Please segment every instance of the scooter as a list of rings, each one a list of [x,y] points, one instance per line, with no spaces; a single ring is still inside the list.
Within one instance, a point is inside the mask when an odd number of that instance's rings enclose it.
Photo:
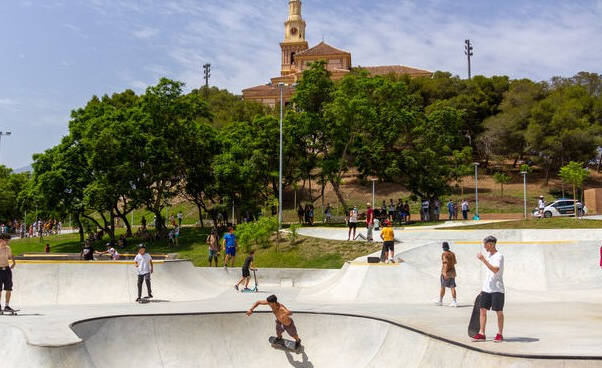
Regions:
[[[254,270],[252,270],[254,277],[254,284],[255,282],[254,288],[251,289],[247,288],[242,289],[241,292],[258,292],[258,287],[256,275],[256,271]]]

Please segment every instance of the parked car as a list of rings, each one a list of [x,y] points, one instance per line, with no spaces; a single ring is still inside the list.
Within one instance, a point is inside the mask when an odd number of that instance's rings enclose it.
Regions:
[[[565,216],[574,216],[575,212],[575,200],[571,199],[566,199],[558,199],[551,203],[547,204],[543,211],[543,217],[548,218],[552,217]],[[578,216],[582,216],[587,214],[587,208],[579,201],[577,201],[577,206]],[[535,209],[532,214],[533,216],[537,218],[541,217],[539,210]]]

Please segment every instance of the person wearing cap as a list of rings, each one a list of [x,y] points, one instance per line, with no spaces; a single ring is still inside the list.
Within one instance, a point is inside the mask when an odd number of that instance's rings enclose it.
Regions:
[[[374,211],[370,203],[367,203],[366,219],[367,233],[367,241],[372,242],[373,240],[374,219]]]
[[[452,302],[448,305],[451,307],[457,307],[456,292],[456,285],[455,281],[456,275],[455,265],[457,264],[456,257],[454,253],[450,251],[450,247],[448,242],[443,242],[442,245],[443,252],[441,257],[442,263],[442,267],[440,279],[440,283],[441,283],[439,300],[435,302],[435,304],[441,306],[443,301],[444,296],[447,288],[451,288]]]
[[[119,254],[112,245],[111,243],[106,243],[106,251],[101,253],[101,254],[105,254],[110,256],[113,261],[115,261],[119,260],[120,256]]]
[[[539,214],[540,218],[542,218],[544,217],[544,213],[545,205],[544,197],[542,194],[539,198],[538,205]]]
[[[394,234],[392,224],[389,220],[384,220],[385,227],[381,230],[380,236],[383,241],[383,251],[384,255],[385,263],[394,263]]]
[[[153,266],[152,257],[146,253],[146,248],[144,244],[140,244],[139,247],[138,253],[135,258],[134,261],[137,268],[137,273],[138,277],[137,284],[138,292],[136,302],[141,302],[142,300],[141,293],[142,295],[142,285],[145,281],[148,293],[147,298],[152,298],[153,296],[151,290],[151,275],[153,272]]]
[[[475,342],[486,340],[485,332],[487,319],[487,311],[492,310],[497,313],[498,332],[493,342],[503,342],[503,333],[504,317],[503,310],[505,302],[505,290],[503,281],[504,265],[504,257],[496,248],[497,239],[493,236],[488,236],[483,241],[487,255],[478,252],[477,257],[483,264],[485,277],[483,283],[480,296],[480,326],[479,333],[471,339]]]

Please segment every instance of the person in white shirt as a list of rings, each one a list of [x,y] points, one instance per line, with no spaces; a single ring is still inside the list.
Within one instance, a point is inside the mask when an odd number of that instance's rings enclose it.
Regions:
[[[539,214],[541,219],[544,215],[545,204],[544,197],[543,195],[539,197],[538,206]]]
[[[137,270],[138,278],[137,282],[138,292],[138,297],[135,302],[140,302],[144,299],[141,298],[143,281],[147,282],[146,283],[148,294],[147,298],[152,298],[153,296],[151,290],[151,277],[150,277],[153,272],[153,264],[152,259],[150,255],[146,253],[146,248],[144,244],[140,244],[138,253],[134,259]]]
[[[102,254],[106,254],[110,256],[113,261],[115,261],[119,260],[120,255],[119,254],[112,246],[111,243],[107,243],[106,245],[106,249],[108,249]]]
[[[497,313],[498,332],[493,342],[503,342],[503,335],[504,316],[503,311],[505,300],[505,290],[503,281],[504,265],[504,257],[496,248],[497,239],[493,236],[489,236],[484,239],[484,247],[488,254],[484,255],[481,253],[477,254],[477,258],[483,263],[485,276],[480,297],[480,329],[478,334],[473,337],[473,341],[486,341],[485,332],[487,317],[487,311],[492,310]]]

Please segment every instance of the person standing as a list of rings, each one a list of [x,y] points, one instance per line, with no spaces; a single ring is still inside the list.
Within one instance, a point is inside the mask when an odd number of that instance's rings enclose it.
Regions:
[[[542,195],[539,197],[538,204],[539,217],[542,218],[544,217],[544,213],[545,205],[544,196]]]
[[[355,206],[350,210],[349,214],[348,225],[349,230],[348,231],[348,241],[351,239],[355,240],[358,218],[358,211],[356,206]],[[352,232],[353,236],[351,237]]]
[[[395,208],[396,218],[396,219],[399,223],[400,227],[402,223],[404,218],[403,202],[401,198],[399,198]]]
[[[390,201],[388,207],[388,215],[389,221],[393,222],[395,219],[395,205],[393,201],[394,200],[390,198]]]
[[[1,302],[2,291],[5,291],[5,304],[4,311],[11,312],[14,310],[9,305],[13,288],[12,275],[12,269],[14,269],[16,265],[15,258],[8,244],[10,240],[10,234],[2,234],[0,237],[0,304]],[[10,259],[10,265],[8,264]]]
[[[330,223],[332,216],[332,208],[330,204],[331,203],[327,203],[326,207],[324,211],[324,222],[326,223]]]
[[[493,342],[503,342],[503,336],[504,317],[503,310],[505,302],[505,290],[503,281],[504,265],[504,257],[496,248],[497,239],[493,236],[489,236],[484,239],[484,245],[487,255],[480,253],[477,254],[477,258],[482,262],[485,275],[480,296],[480,326],[479,333],[471,339],[475,342],[486,340],[485,332],[487,320],[487,311],[492,310],[497,313],[498,332]]]
[[[461,208],[462,212],[463,220],[467,220],[468,218],[469,207],[468,202],[464,199],[461,204]]]
[[[242,267],[242,276],[238,283],[233,286],[238,291],[241,283],[245,283],[244,287],[244,291],[249,291],[248,285],[250,280],[250,271],[256,271],[254,263],[254,250],[251,250],[249,254],[245,260]]]
[[[449,199],[448,204],[447,202],[447,206],[449,217],[449,221],[451,221],[453,220],[454,210],[454,204],[452,200],[453,199]]]
[[[374,219],[374,211],[370,203],[367,203],[366,219],[367,233],[367,241],[372,242],[373,240]]]
[[[214,259],[215,263],[215,267],[218,267],[219,245],[217,231],[214,227],[210,233],[207,237],[206,242],[208,245],[208,253],[209,267],[211,267]]]
[[[305,223],[304,222],[305,211],[304,210],[302,204],[299,204],[297,209],[297,213],[300,225],[301,224]]]
[[[411,219],[410,207],[408,201],[406,201],[404,205],[404,213],[405,215],[404,222],[408,223]]]
[[[447,287],[451,289],[452,297],[452,301],[449,306],[452,307],[457,307],[456,290],[456,285],[455,281],[456,275],[455,265],[457,264],[456,257],[454,253],[450,251],[450,247],[448,242],[443,242],[442,245],[443,252],[441,257],[442,263],[442,267],[440,279],[440,283],[441,283],[439,300],[435,303],[441,307],[443,300]]]
[[[181,227],[183,218],[183,215],[181,211],[180,210],[177,214],[178,224],[179,227]]]
[[[225,234],[223,238],[223,242],[222,246],[224,251],[225,251],[224,268],[227,268],[227,262],[230,261],[230,267],[233,267],[238,243],[237,242],[233,227],[229,225],[228,229],[228,233]]]
[[[426,199],[425,198],[422,202],[421,209],[422,221],[426,222],[430,221],[430,204],[428,200]]]
[[[440,217],[440,213],[441,209],[440,210],[441,205],[439,200],[436,198],[433,203],[433,209],[434,221],[439,221]]]
[[[94,259],[94,252],[95,252],[92,244],[89,240],[85,242],[85,243],[80,254],[80,259],[86,260],[89,261],[93,261]]]
[[[394,263],[394,232],[390,221],[386,220],[385,223],[385,227],[381,230],[380,236],[383,241],[383,254],[384,252],[385,263]]]
[[[137,288],[138,292],[136,302],[141,302],[142,286],[143,282],[147,283],[146,284],[148,294],[146,298],[152,298],[153,296],[151,290],[151,275],[154,271],[153,266],[152,257],[146,252],[146,248],[144,244],[140,244],[139,247],[138,253],[134,259],[135,265],[137,268],[137,273],[138,277],[137,284]]]

